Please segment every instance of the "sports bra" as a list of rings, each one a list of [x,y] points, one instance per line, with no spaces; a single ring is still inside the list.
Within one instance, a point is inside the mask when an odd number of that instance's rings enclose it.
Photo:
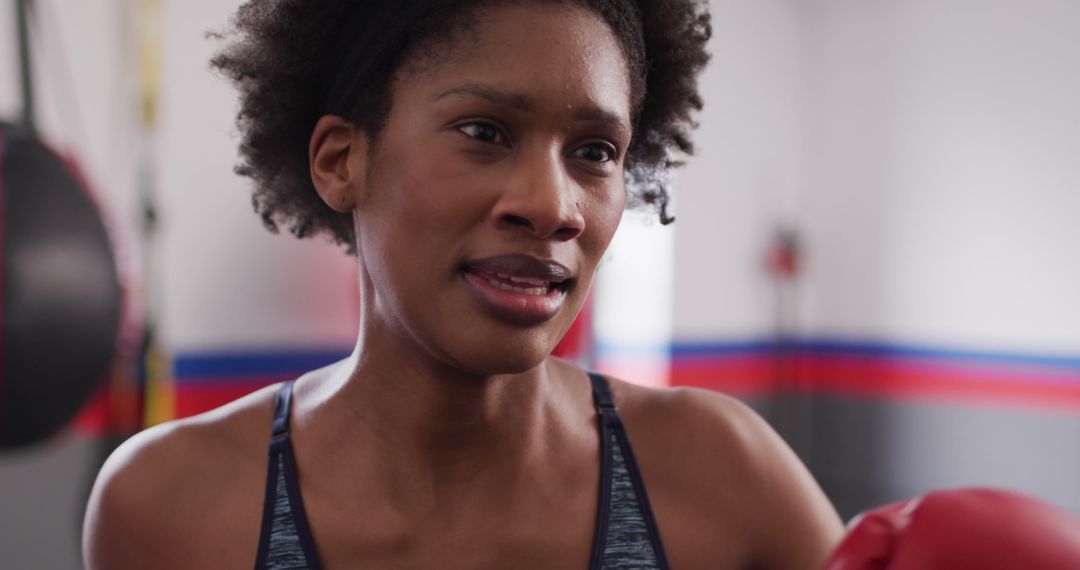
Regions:
[[[669,566],[633,451],[612,397],[608,383],[603,376],[590,373],[594,403],[598,418],[601,446],[601,470],[599,498],[589,570],[669,570]],[[255,570],[320,570],[321,566],[301,497],[297,468],[289,433],[289,422],[293,382],[283,383],[276,396],[261,532],[255,566]]]

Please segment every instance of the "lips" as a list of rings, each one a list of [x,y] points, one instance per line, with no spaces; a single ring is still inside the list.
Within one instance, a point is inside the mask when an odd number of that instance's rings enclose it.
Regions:
[[[553,318],[559,311],[564,303],[567,292],[574,281],[572,272],[560,263],[524,255],[507,255],[471,261],[462,266],[461,272],[471,294],[491,316],[515,325],[535,326]]]

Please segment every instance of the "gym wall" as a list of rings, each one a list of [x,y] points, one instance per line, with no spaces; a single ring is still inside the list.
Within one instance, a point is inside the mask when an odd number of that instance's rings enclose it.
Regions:
[[[691,162],[680,184],[675,245],[674,306],[671,382],[741,394],[766,414],[810,466],[844,515],[933,488],[981,484],[1026,490],[1080,513],[1080,456],[1074,452],[1080,431],[1080,301],[1080,226],[1080,170],[1075,159],[1080,148],[1080,39],[1070,25],[1080,19],[1080,3],[1049,0],[859,2],[845,0],[787,1],[715,2],[714,62],[707,72],[699,156]],[[801,256],[794,279],[766,271],[766,259],[782,229],[795,233]]]

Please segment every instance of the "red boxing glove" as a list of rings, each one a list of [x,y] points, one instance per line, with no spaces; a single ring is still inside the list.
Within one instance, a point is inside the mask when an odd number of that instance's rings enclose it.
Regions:
[[[916,499],[879,508],[860,515],[825,566],[825,570],[1020,570],[1080,570],[1080,522],[1062,510],[1046,503],[1014,492],[986,489],[965,489],[934,492]]]

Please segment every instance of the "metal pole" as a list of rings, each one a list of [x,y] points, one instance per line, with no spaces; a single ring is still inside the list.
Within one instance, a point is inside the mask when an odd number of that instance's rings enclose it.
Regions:
[[[26,128],[33,130],[35,125],[34,118],[34,100],[28,26],[28,5],[30,0],[15,0],[16,10],[18,51],[22,92],[23,112],[23,123]]]

